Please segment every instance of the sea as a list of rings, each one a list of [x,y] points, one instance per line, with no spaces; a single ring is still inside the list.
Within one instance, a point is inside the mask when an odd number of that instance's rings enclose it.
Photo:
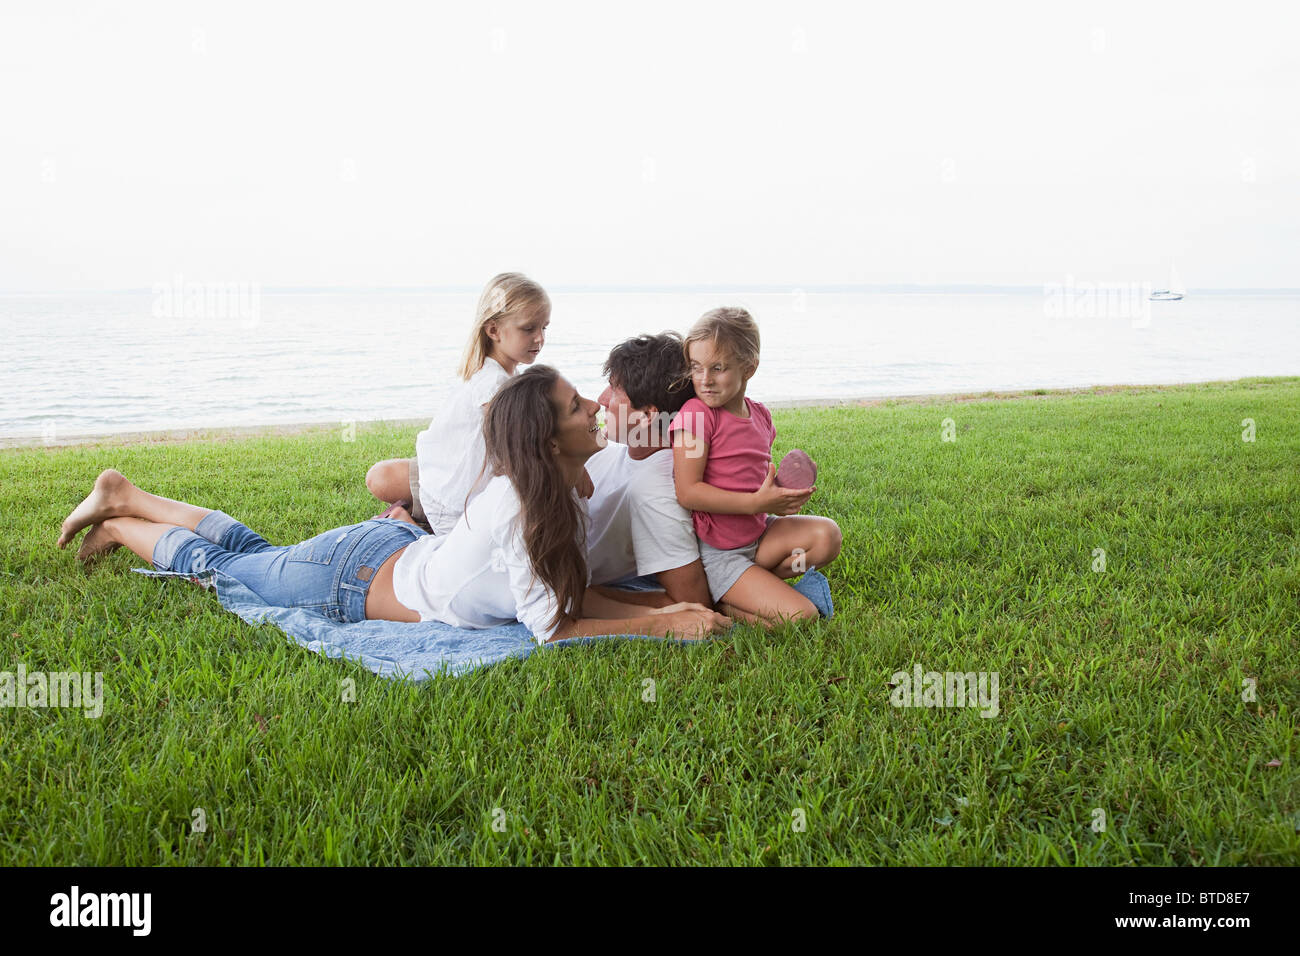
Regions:
[[[773,404],[980,391],[1185,382],[1300,374],[1300,292],[1190,292],[1180,301],[1149,301],[1145,289],[1063,285],[1004,291],[854,291],[782,290],[552,291],[552,321],[540,361],[557,367],[584,395],[595,398],[603,388],[601,366],[611,346],[636,333],[686,330],[703,312],[720,305],[740,305],[755,315],[762,337],[761,365],[746,394]],[[474,291],[264,291],[255,286],[189,284],[179,280],[139,292],[0,295],[0,441],[62,443],[70,438],[147,431],[431,418],[455,382],[455,369],[471,326],[477,295]]]

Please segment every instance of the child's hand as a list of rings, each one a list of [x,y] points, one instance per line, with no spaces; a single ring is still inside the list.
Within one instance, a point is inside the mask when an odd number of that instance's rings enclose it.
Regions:
[[[797,514],[808,501],[816,486],[804,489],[788,489],[775,484],[776,465],[769,462],[768,474],[761,487],[755,494],[755,514],[768,513],[780,516]]]
[[[584,466],[582,475],[576,487],[581,498],[590,499],[594,493],[594,483]]]

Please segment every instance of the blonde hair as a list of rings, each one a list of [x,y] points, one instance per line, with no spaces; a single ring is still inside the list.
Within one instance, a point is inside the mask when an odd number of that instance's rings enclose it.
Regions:
[[[710,341],[714,346],[726,352],[737,363],[756,369],[759,363],[760,341],[758,326],[748,311],[738,307],[720,307],[705,313],[692,327],[683,342],[683,354],[689,366],[691,345],[695,342]],[[689,381],[689,370],[684,380]]]
[[[464,352],[458,372],[462,379],[468,380],[482,368],[491,351],[493,343],[485,329],[490,320],[503,321],[530,308],[544,308],[549,314],[550,300],[542,286],[520,273],[503,273],[494,277],[483,290],[477,306],[474,326]]]

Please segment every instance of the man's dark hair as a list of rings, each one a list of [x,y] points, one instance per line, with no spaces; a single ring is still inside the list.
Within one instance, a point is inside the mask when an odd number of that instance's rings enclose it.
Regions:
[[[610,383],[626,392],[632,408],[641,409],[653,406],[661,413],[674,414],[695,394],[687,382],[683,382],[685,367],[683,339],[675,332],[664,332],[658,335],[642,335],[626,340],[613,348],[604,364],[603,370]]]

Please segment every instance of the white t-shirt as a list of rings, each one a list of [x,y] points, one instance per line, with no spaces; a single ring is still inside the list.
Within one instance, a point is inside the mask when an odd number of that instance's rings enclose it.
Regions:
[[[448,534],[455,526],[464,508],[467,497],[471,500],[485,488],[492,474],[485,470],[479,478],[486,454],[482,432],[483,407],[511,376],[497,361],[489,357],[477,373],[454,388],[445,405],[438,411],[428,428],[416,436],[416,456],[418,464],[420,501],[434,534],[440,536]]]
[[[521,505],[513,486],[507,476],[495,476],[471,504],[449,534],[422,536],[407,547],[394,565],[393,590],[399,602],[419,614],[421,621],[436,620],[456,627],[487,628],[520,620],[542,644],[558,630],[550,624],[556,605],[554,596],[532,572],[518,520]]]
[[[700,557],[699,546],[690,511],[681,506],[677,499],[673,477],[673,453],[670,448],[656,452],[637,463],[628,490],[628,500],[637,574],[650,575],[688,565]]]
[[[628,490],[637,462],[631,461],[627,446],[611,441],[607,446],[587,460],[586,467],[595,489],[588,505],[590,524],[587,541],[587,562],[592,582],[598,585],[613,583],[637,575]]]
[[[648,575],[688,565],[700,556],[690,513],[677,502],[673,480],[671,450],[661,450],[642,460],[632,460],[627,446],[611,441],[608,446],[588,459],[586,467],[596,489],[588,505],[591,518],[587,559],[593,583],[608,584],[638,575]]]

